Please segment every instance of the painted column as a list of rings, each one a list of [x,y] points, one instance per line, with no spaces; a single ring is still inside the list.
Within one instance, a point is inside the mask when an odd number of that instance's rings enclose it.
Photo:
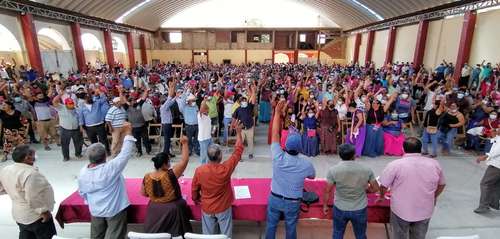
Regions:
[[[206,53],[206,63],[209,64],[209,51],[207,48]]]
[[[39,45],[38,41],[37,34],[34,23],[32,14],[28,13],[20,14],[21,27],[24,39],[25,47],[27,51],[28,56],[31,67],[37,71],[39,75],[44,75],[43,67]]]
[[[317,56],[317,64],[320,64],[321,63],[320,58],[321,51],[322,50],[318,49]]]
[[[115,62],[114,58],[112,42],[111,31],[108,29],[104,29],[103,32],[105,49],[107,62],[110,68],[113,68]]]
[[[84,51],[81,39],[81,31],[80,24],[76,22],[75,22],[70,25],[73,42],[73,47],[77,64],[77,66],[78,70],[82,72],[86,70],[86,62],[85,58]]]
[[[359,52],[361,43],[361,33],[357,33],[355,37],[354,50],[353,61],[354,63],[358,63],[359,56]]]
[[[272,64],[276,63],[275,62],[275,51],[273,48],[272,53]]]
[[[194,57],[195,53],[193,49],[192,52],[191,64],[194,65]]]
[[[365,58],[365,62],[371,62],[372,57],[373,45],[375,33],[373,30],[368,32],[368,36],[366,50]]]
[[[147,59],[146,46],[145,35],[143,34],[141,34],[139,38],[140,47],[141,55],[141,63],[143,64],[147,64]]]
[[[297,49],[295,50],[294,51],[294,56],[293,54],[294,58],[294,64],[298,64],[298,57],[299,53]]]
[[[386,65],[393,62],[394,49],[395,45],[396,35],[397,31],[396,27],[392,27],[389,29],[388,38],[387,47],[385,59],[385,63]]]
[[[429,23],[429,21],[427,20],[423,20],[419,22],[419,23],[417,35],[417,39],[414,54],[413,62],[415,66],[417,71],[419,70],[421,65],[423,64],[423,60],[425,52],[426,42]]]
[[[459,45],[456,63],[455,62],[455,67],[454,78],[457,82],[461,76],[461,70],[464,64],[468,62],[470,55],[471,46],[476,20],[476,16],[477,16],[475,11],[469,11],[465,13],[464,18]]]
[[[245,49],[244,52],[245,56],[244,60],[245,64],[248,64],[248,56],[247,49]]]
[[[135,54],[133,46],[133,37],[131,32],[127,32],[126,34],[127,44],[127,48],[129,60],[130,69],[131,68],[135,67]]]

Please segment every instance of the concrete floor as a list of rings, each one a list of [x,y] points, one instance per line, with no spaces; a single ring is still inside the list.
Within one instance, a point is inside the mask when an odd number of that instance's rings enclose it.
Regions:
[[[440,236],[462,236],[478,234],[483,239],[489,239],[500,238],[500,211],[493,211],[486,215],[477,215],[471,211],[477,206],[479,195],[479,183],[486,166],[476,164],[473,156],[456,150],[451,157],[437,157],[444,170],[447,183],[447,187],[438,201],[435,212],[430,224],[430,228],[427,238],[436,238]],[[44,151],[40,145],[33,145],[37,150],[38,161],[36,163],[40,170],[48,179],[55,190],[56,206],[67,196],[76,190],[77,185],[76,180],[79,171],[86,163],[85,159],[62,162],[62,155],[59,148],[54,145],[52,151]],[[245,161],[239,164],[232,176],[236,178],[267,178],[272,176],[272,170],[270,160],[270,148],[267,144],[267,125],[262,125],[257,128],[256,137],[256,156],[252,161],[245,157]],[[17,226],[11,217],[11,202],[8,196],[0,196],[0,238],[5,239],[17,238],[18,234]],[[331,238],[332,228],[331,221],[318,221],[306,220],[300,222],[298,228],[299,238]],[[148,157],[131,159],[123,175],[130,178],[139,178],[154,168]],[[67,224],[64,230],[57,225],[58,235],[73,238],[88,238],[90,230],[89,223],[78,223],[76,224]],[[258,238],[261,232],[256,223],[246,222],[236,222],[234,228],[234,239]],[[324,178],[328,169],[339,161],[338,156],[321,156],[311,159],[317,171],[317,177]],[[373,169],[376,175],[380,174],[387,163],[396,158],[390,157],[373,158],[362,158],[358,160]],[[368,224],[368,239],[386,238],[383,225]],[[192,177],[195,169],[199,164],[198,158],[192,157],[185,174],[186,177]],[[129,230],[141,231],[141,225],[130,225]],[[284,227],[280,226],[278,238],[283,238]],[[195,230],[200,231],[200,223],[194,223]],[[5,163],[0,163],[0,168],[13,162],[9,161]],[[349,229],[346,238],[354,238]],[[227,154],[232,150],[227,149]]]

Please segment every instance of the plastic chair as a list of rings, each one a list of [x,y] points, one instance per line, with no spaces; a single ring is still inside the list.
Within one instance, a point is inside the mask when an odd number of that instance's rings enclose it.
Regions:
[[[184,236],[185,239],[230,239],[225,235],[221,235],[223,234],[217,235],[207,235],[192,233],[186,233]]]
[[[438,239],[480,239],[479,235],[473,235],[471,236],[467,236],[451,237],[447,236],[441,237],[436,238]]]
[[[127,236],[128,236],[129,239],[170,239],[172,238],[170,234],[168,233],[143,233],[133,232],[129,232]]]

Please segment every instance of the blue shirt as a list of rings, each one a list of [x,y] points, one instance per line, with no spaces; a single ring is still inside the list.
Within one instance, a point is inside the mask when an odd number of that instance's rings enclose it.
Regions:
[[[170,108],[174,103],[175,101],[172,97],[168,96],[168,97],[164,104],[160,107],[160,111],[161,123],[164,124],[172,124],[172,116]]]
[[[132,153],[135,148],[135,137],[128,135],[125,136],[123,145],[121,150],[117,157],[107,162],[92,168],[85,167],[81,169],[78,179],[78,187],[79,193],[88,205],[91,215],[95,217],[113,217],[130,205],[124,179],[122,173],[132,155]]]
[[[78,112],[79,122],[80,125],[91,126],[97,125],[103,123],[104,123],[104,118],[107,112],[107,110],[109,106],[107,100],[107,98],[103,95],[99,96],[101,97],[95,97],[94,101],[90,109],[83,104],[80,105],[79,108]]]
[[[198,123],[197,115],[198,111],[198,106],[195,104],[194,106],[186,104],[186,100],[187,96],[186,94],[182,95],[177,102],[179,107],[180,112],[183,114],[185,124],[190,125],[197,125]]]
[[[288,198],[302,198],[305,178],[315,178],[315,170],[311,162],[304,159],[299,156],[294,156],[287,153],[282,150],[279,143],[273,142],[271,146],[271,151],[273,162],[273,175],[271,185],[272,192]]]

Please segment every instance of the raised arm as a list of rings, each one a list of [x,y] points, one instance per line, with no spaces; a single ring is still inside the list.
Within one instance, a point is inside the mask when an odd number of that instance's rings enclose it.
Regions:
[[[272,123],[272,143],[280,143],[281,122],[281,115],[276,113],[275,112],[274,117]],[[286,101],[284,100],[280,100],[276,106],[275,111],[276,112],[281,112],[285,105]]]
[[[181,162],[173,166],[173,171],[174,173],[177,178],[181,177],[185,170],[189,161],[189,152],[188,139],[187,137],[183,135],[180,140],[181,146],[182,144],[182,149]]]

